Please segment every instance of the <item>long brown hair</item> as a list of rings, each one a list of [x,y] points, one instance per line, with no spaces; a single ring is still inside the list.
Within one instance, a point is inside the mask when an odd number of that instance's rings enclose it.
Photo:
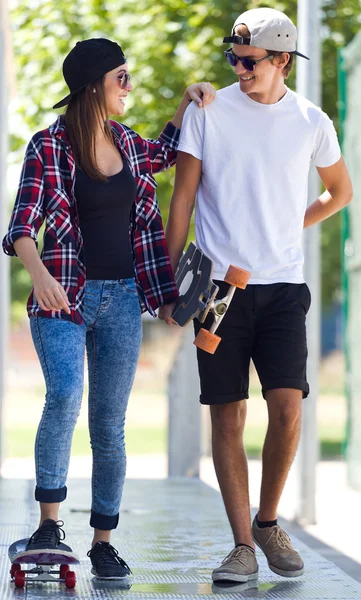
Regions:
[[[104,76],[89,85],[78,93],[74,95],[67,107],[65,114],[65,119],[68,137],[73,152],[76,165],[82,169],[85,173],[93,179],[100,181],[107,181],[107,176],[97,167],[95,148],[96,134],[99,124],[104,130],[105,136],[111,145],[115,145],[109,124],[107,120],[106,99],[104,84]]]

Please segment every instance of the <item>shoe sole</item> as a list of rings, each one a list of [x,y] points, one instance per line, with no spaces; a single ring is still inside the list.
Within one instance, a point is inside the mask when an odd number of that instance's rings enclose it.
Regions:
[[[258,572],[247,575],[239,575],[231,573],[212,573],[212,580],[215,581],[246,583],[249,581],[257,579],[259,574]]]
[[[294,578],[302,576],[304,573],[304,568],[300,569],[296,571],[285,571],[271,565],[267,560],[270,570],[274,572],[274,573],[287,578]]]
[[[104,576],[98,575],[96,571],[93,569],[91,569],[91,573],[97,578],[95,579],[104,580],[124,580],[130,577],[130,575],[118,576]]]
[[[304,566],[300,569],[294,571],[290,571],[282,570],[276,567],[271,564],[270,563],[267,557],[262,548],[254,537],[253,536],[254,541],[257,546],[263,553],[266,557],[269,569],[276,574],[288,578],[294,578],[302,576],[304,573]]]

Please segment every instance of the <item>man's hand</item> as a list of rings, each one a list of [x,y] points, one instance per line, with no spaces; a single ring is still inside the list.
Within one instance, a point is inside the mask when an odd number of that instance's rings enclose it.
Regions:
[[[171,303],[173,304],[169,304],[161,306],[158,311],[158,318],[165,321],[167,325],[177,325],[177,324],[171,317],[173,311],[175,306],[175,303]]]

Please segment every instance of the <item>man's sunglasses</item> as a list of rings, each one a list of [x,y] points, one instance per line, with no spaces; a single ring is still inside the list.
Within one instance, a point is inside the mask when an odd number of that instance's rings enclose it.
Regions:
[[[127,88],[132,76],[131,75],[130,73],[126,72],[122,74],[117,76],[106,75],[106,77],[111,78],[118,80],[122,89],[126,89]]]
[[[239,60],[245,69],[250,72],[254,71],[254,67],[263,60],[272,58],[275,55],[269,54],[262,58],[257,60],[253,60],[246,57],[241,57],[236,55],[232,50],[233,49],[229,49],[224,52],[225,56],[228,62],[232,67],[236,67]]]

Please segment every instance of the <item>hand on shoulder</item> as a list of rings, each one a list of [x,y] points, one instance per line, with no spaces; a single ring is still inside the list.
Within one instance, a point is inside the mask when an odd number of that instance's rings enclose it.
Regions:
[[[191,85],[186,88],[185,92],[185,96],[189,102],[194,101],[199,107],[203,108],[214,101],[216,97],[216,90],[212,84],[208,82],[199,82]]]

